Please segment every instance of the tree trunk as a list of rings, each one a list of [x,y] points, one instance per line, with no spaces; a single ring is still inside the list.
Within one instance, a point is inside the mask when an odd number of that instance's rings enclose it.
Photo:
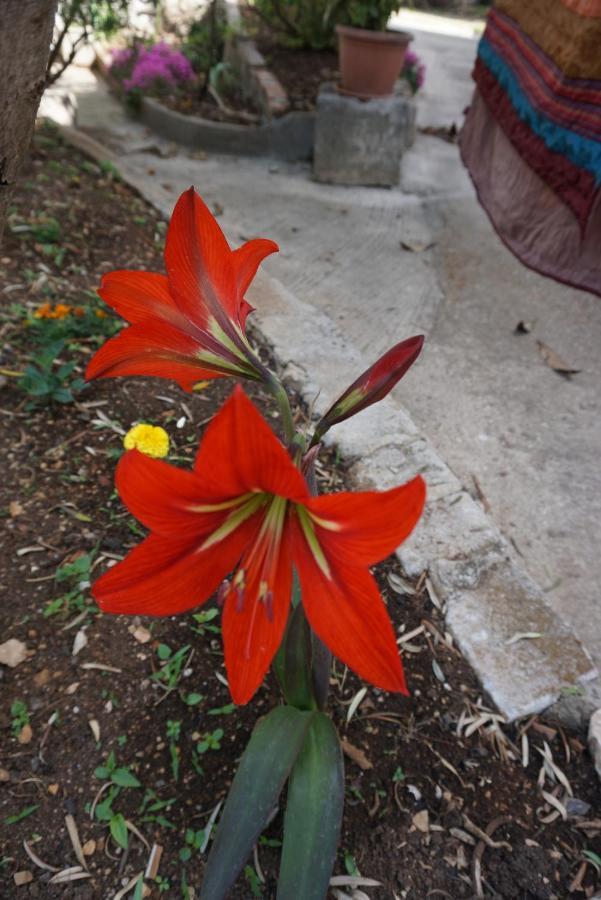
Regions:
[[[0,240],[18,172],[31,140],[37,110],[44,89],[46,68],[58,0],[0,0]]]

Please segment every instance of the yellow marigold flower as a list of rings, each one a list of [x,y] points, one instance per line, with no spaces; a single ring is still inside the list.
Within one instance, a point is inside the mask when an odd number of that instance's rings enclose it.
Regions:
[[[94,311],[97,318],[107,318],[107,313],[103,310],[101,309],[97,309]]]
[[[71,307],[68,305],[59,303],[55,305],[53,316],[55,318],[60,319],[64,318],[69,315],[71,311]]]
[[[169,438],[167,433],[162,427],[145,424],[138,424],[130,429],[124,437],[123,444],[126,450],[136,449],[141,452],[151,457],[160,458],[167,456],[169,449]]]
[[[52,313],[52,305],[48,302],[43,304],[36,309],[34,313],[34,318],[47,318],[51,317]]]

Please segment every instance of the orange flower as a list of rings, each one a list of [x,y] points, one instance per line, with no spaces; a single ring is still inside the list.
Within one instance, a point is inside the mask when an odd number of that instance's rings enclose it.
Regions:
[[[34,313],[34,318],[55,319],[62,319],[69,315],[72,309],[69,305],[60,303],[53,307],[51,303],[44,303]]]

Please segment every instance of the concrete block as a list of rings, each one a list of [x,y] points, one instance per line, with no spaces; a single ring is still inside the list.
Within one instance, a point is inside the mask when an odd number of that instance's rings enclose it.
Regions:
[[[408,120],[408,99],[399,95],[366,101],[340,94],[332,84],[323,84],[320,90],[317,102],[314,160],[314,174],[318,181],[338,184],[384,186],[393,186],[399,183],[401,153],[404,147]]]

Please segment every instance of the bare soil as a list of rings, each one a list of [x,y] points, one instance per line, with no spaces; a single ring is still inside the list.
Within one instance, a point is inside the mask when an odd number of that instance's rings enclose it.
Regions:
[[[138,542],[143,533],[114,493],[113,474],[124,431],[140,419],[165,426],[172,440],[171,461],[188,466],[204,428],[232,387],[226,379],[191,397],[164,380],[130,379],[93,383],[72,402],[29,409],[15,377],[7,374],[0,392],[1,515],[0,644],[13,637],[27,645],[27,658],[13,668],[0,666],[0,899],[97,900],[112,897],[146,868],[153,844],[163,849],[156,879],[145,882],[153,898],[197,897],[206,853],[197,849],[212,812],[225,795],[255,720],[280,700],[271,676],[247,708],[232,709],[226,687],[218,616],[204,625],[189,614],[159,621],[102,615],[89,597],[89,581]],[[336,872],[376,879],[381,886],[360,888],[374,900],[489,897],[553,900],[593,896],[600,885],[601,828],[599,783],[582,739],[537,716],[509,727],[496,714],[449,635],[425,576],[411,586],[393,557],[375,570],[398,634],[412,694],[408,700],[369,688],[349,723],[349,708],[362,684],[339,663],[332,669],[330,711],[346,745],[346,808]],[[104,271],[116,268],[162,269],[163,224],[154,210],[125,185],[47,132],[42,133],[20,184],[1,256],[0,290],[3,369],[19,372],[36,346],[25,316],[42,303],[95,304],[90,294]],[[230,896],[275,898],[282,815],[277,814]],[[116,767],[127,770],[141,786],[121,787],[111,809],[132,824],[126,851],[95,812],[110,792],[100,769],[112,752]],[[59,264],[22,225],[49,213],[60,221],[66,254]],[[343,463],[326,453],[320,467],[322,490],[337,490],[350,483]],[[72,340],[62,353],[82,369],[102,337],[93,334]],[[186,661],[170,690],[159,676],[167,647]],[[66,828],[71,815],[86,855],[82,869]],[[88,557],[92,571],[64,579],[66,567]],[[277,417],[260,390],[251,393],[277,430]],[[52,882],[63,871],[89,876],[62,883]],[[217,746],[198,750],[207,734]],[[301,423],[307,414],[297,399],[296,414]]]

